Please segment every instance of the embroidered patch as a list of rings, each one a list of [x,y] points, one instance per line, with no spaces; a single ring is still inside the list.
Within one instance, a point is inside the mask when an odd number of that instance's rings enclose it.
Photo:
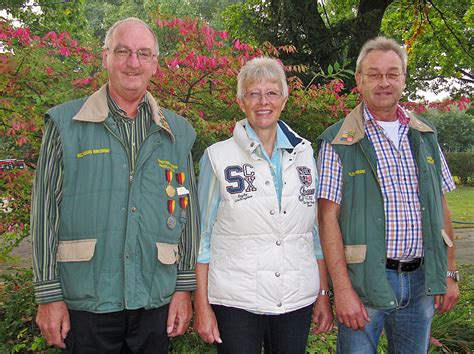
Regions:
[[[174,173],[178,168],[178,166],[173,164],[169,161],[165,160],[162,160],[158,159],[157,161],[160,167],[162,168],[171,170]]]
[[[426,159],[427,163],[432,164],[436,163],[435,162],[433,158],[431,157],[433,156],[428,156]]]
[[[299,177],[299,179],[302,185],[300,188],[300,195],[298,196],[298,200],[309,207],[313,206],[315,203],[315,188],[309,188],[313,181],[310,168],[305,166],[298,166],[296,167]]]
[[[355,130],[351,130],[347,131],[343,131],[340,140],[343,141],[352,142],[354,138],[355,134]]]
[[[87,155],[98,154],[109,154],[111,149],[105,148],[101,149],[93,149],[82,151],[84,152],[77,153],[77,158],[81,158],[87,156]]]
[[[254,185],[256,177],[255,176],[255,172],[253,166],[249,164],[245,164],[241,166],[235,165],[227,166],[224,171],[225,180],[230,184],[226,186],[227,192],[231,194],[237,194],[235,201],[236,202],[248,199],[254,197],[250,193],[257,191],[257,189]]]
[[[353,177],[357,175],[364,174],[366,174],[366,170],[364,169],[360,169],[358,170],[352,171],[347,174],[352,177]]]

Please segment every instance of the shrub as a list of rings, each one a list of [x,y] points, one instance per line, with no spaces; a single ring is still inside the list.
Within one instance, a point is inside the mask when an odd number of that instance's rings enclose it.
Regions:
[[[434,124],[438,133],[438,141],[444,152],[464,152],[471,151],[474,146],[474,116],[466,110],[462,111],[458,107],[452,106],[447,106],[449,110],[443,111],[431,109],[421,115],[426,118]]]
[[[458,177],[459,184],[463,185],[466,184],[474,184],[474,152],[456,152],[454,153],[446,153],[445,155],[450,171],[452,175]]]

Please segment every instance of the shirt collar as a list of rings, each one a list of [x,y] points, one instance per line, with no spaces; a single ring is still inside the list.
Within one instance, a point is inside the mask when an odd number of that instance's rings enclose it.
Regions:
[[[275,147],[277,149],[292,149],[293,147],[290,142],[288,138],[285,134],[281,128],[279,124],[277,124]],[[257,141],[259,147],[260,145],[261,147],[261,143],[256,133],[247,121],[247,124],[245,124],[245,129],[249,139]]]
[[[396,112],[397,118],[399,121],[401,125],[408,125],[410,122],[410,117],[400,104],[398,104],[397,107]],[[363,107],[364,117],[366,121],[371,121],[375,120],[374,116],[368,108],[366,104],[364,103]]]

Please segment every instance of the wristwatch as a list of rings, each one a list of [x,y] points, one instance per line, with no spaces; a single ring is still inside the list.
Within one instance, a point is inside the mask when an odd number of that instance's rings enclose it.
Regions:
[[[457,282],[461,281],[460,280],[460,276],[459,271],[455,270],[457,271],[447,271],[447,277],[452,279],[456,281]]]
[[[324,296],[329,296],[329,297],[333,295],[333,292],[331,290],[327,289],[320,289],[319,294],[317,295]]]

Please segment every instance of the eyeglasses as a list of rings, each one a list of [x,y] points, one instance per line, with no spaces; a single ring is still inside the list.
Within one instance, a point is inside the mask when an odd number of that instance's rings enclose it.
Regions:
[[[267,101],[274,102],[281,98],[282,97],[282,93],[278,91],[269,91],[264,93],[256,92],[248,92],[244,94],[244,97],[248,99],[248,100],[252,102],[256,102],[260,101],[265,97]]]
[[[141,63],[149,63],[157,55],[153,54],[153,53],[151,49],[143,48],[145,49],[138,49],[137,51],[133,51],[130,49],[124,47],[120,47],[118,48],[105,48],[108,50],[112,51],[114,54],[115,58],[116,58],[121,61],[124,61],[131,57],[134,52],[140,62]]]
[[[399,80],[401,76],[405,75],[403,73],[395,72],[390,72],[385,74],[377,73],[375,73],[361,74],[366,76],[370,82],[378,82],[382,81],[384,77],[385,77],[387,81],[395,82]]]

